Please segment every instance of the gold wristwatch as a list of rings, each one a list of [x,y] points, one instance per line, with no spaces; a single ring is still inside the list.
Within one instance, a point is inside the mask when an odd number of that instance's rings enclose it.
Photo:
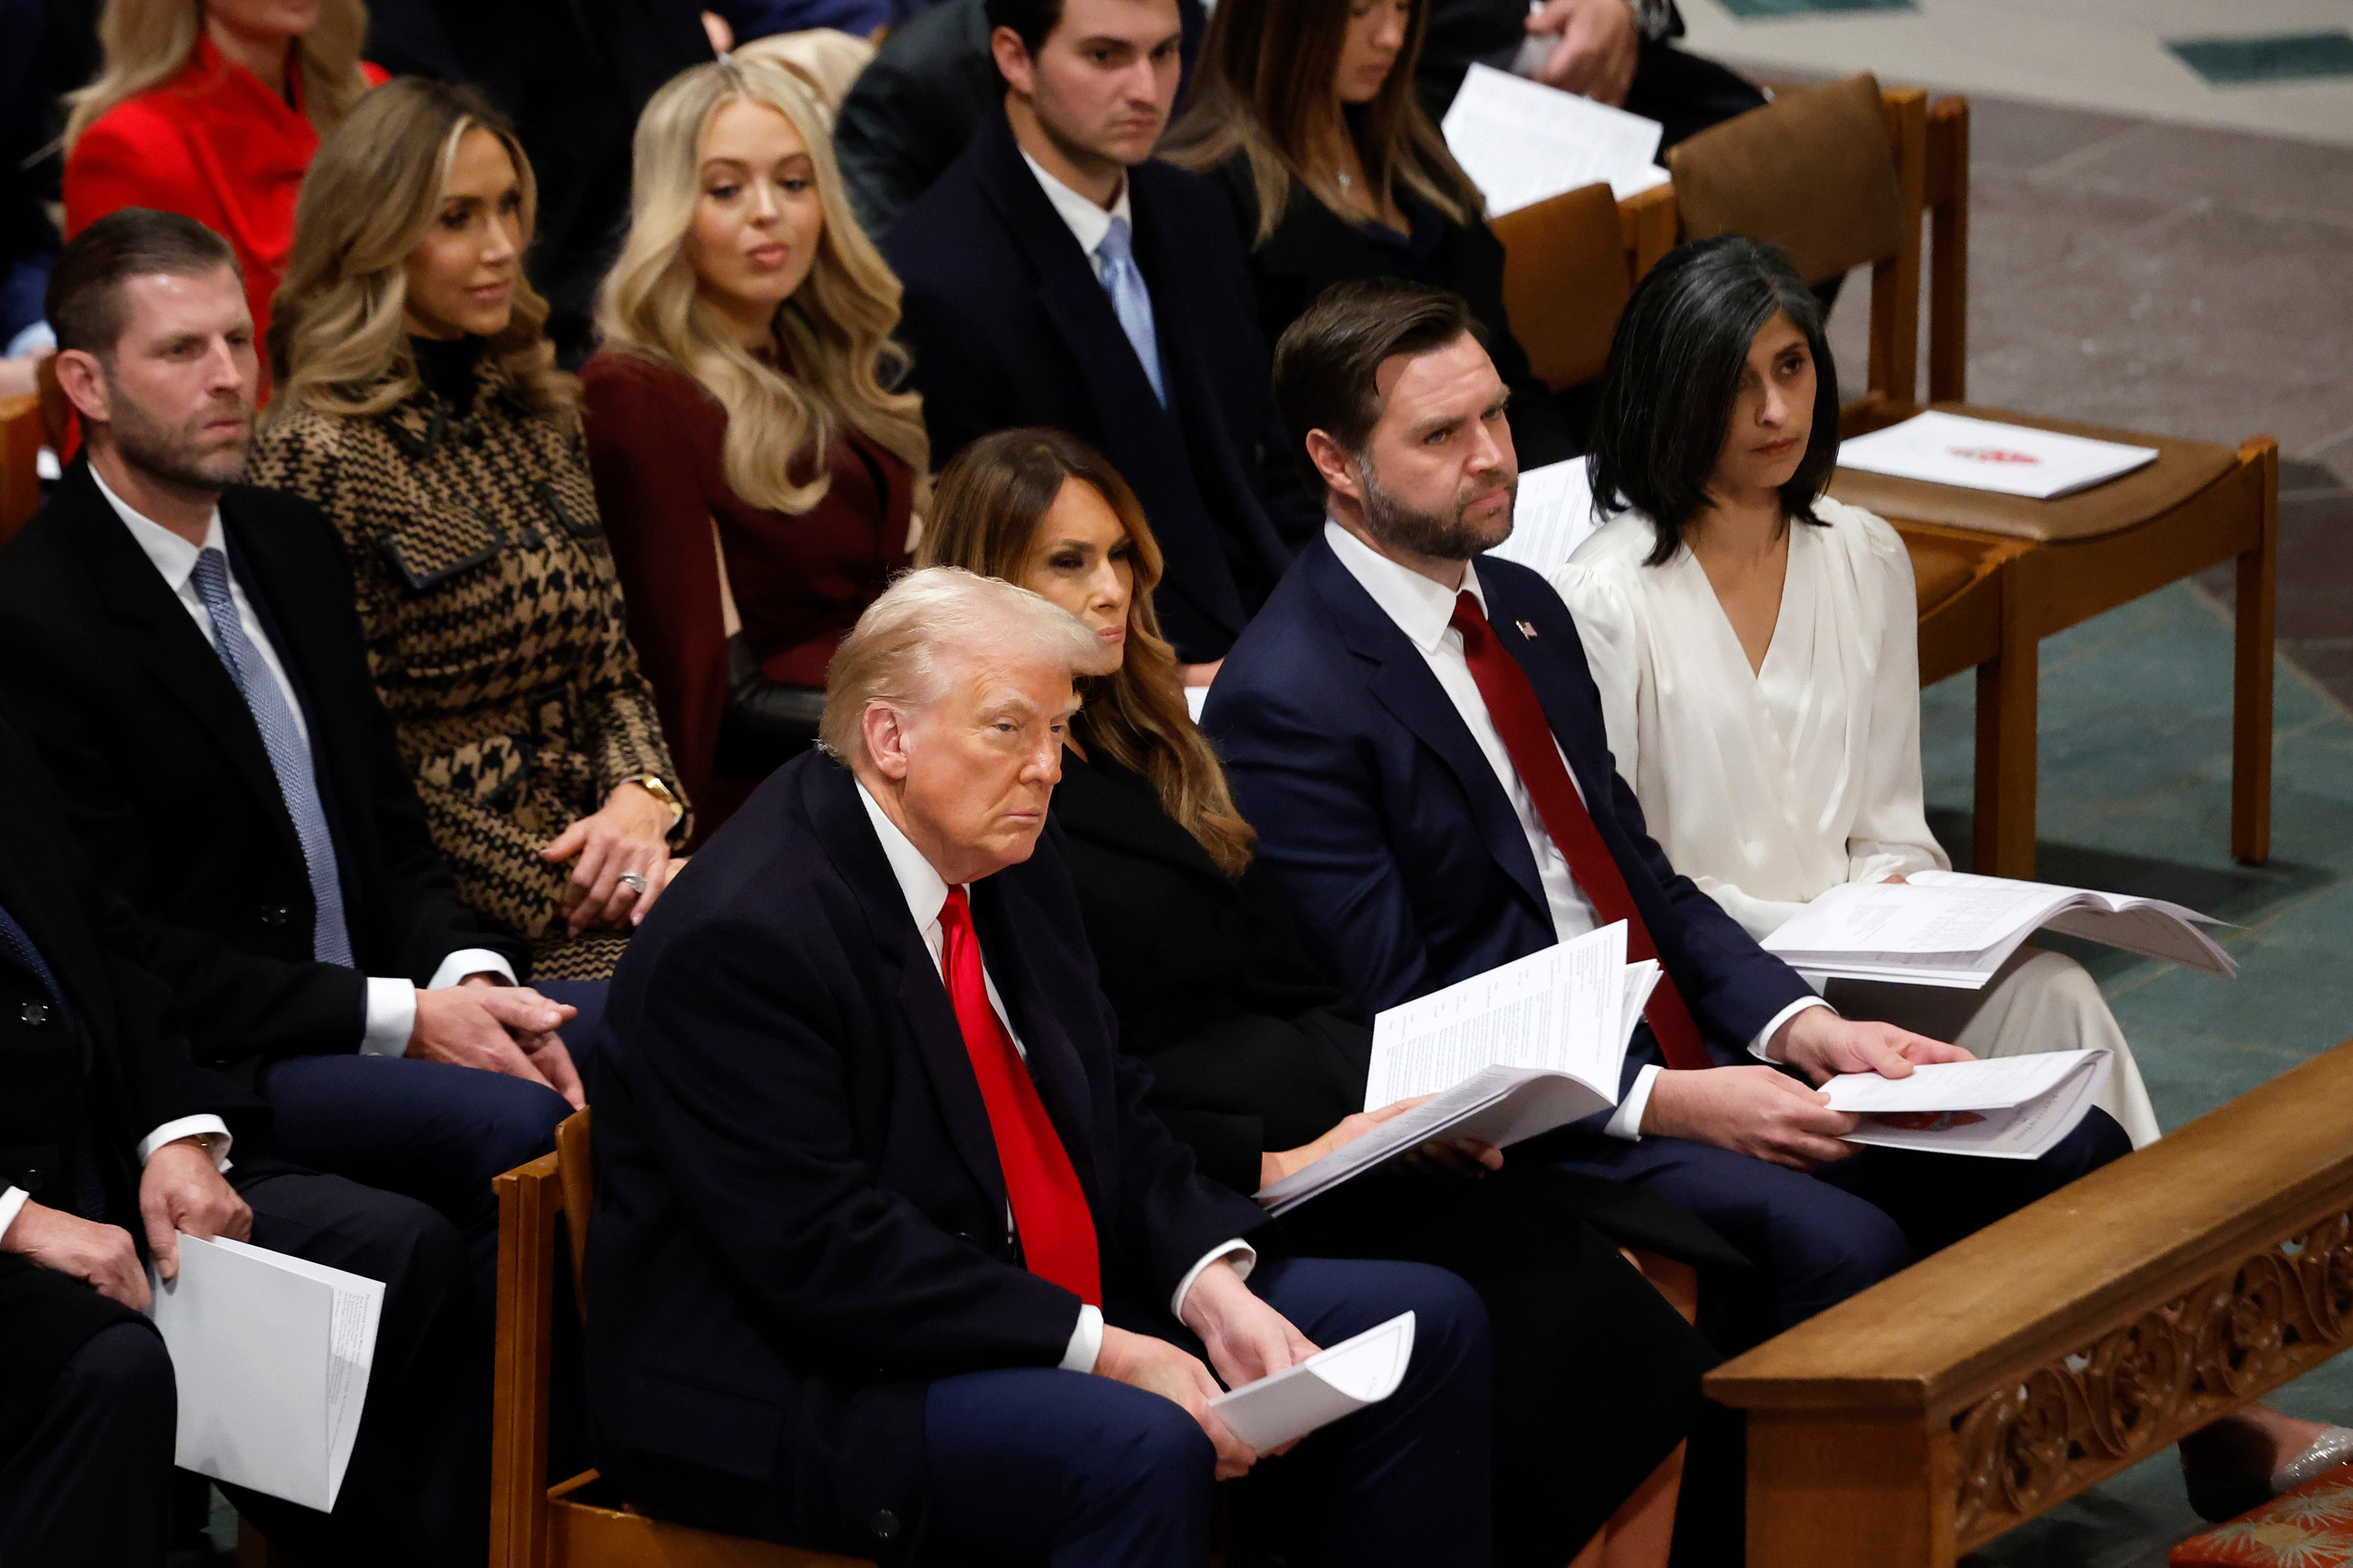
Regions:
[[[686,805],[660,776],[649,774],[640,774],[620,781],[625,784],[634,783],[644,789],[661,804],[669,807],[673,813],[673,828],[685,817],[687,810]]]

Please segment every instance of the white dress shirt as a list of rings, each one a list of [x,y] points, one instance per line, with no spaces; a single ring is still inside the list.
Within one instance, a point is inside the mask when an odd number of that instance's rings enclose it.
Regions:
[[[911,916],[944,984],[944,933],[940,917],[951,887],[860,783],[858,795],[900,885]],[[1092,1304],[1082,1303],[1079,1318],[1060,1366],[1063,1370],[1092,1373],[1099,1355],[1103,1326],[1103,1311]],[[1239,1275],[1247,1278],[1257,1259],[1254,1248],[1237,1237],[1209,1249],[1186,1272],[1172,1294],[1169,1310],[1177,1316],[1195,1280],[1206,1268],[1219,1260],[1230,1260]],[[1025,1061],[1026,1053],[983,957],[983,977],[988,1002]],[[1008,1206],[1008,1228],[1013,1228]]]
[[[216,507],[208,521],[206,537],[201,547],[133,510],[107,486],[93,467],[90,477],[210,646],[216,647],[211,616],[193,576],[202,548],[226,551],[225,530]],[[367,977],[361,1055],[398,1056],[404,1054],[415,1027],[417,985],[404,978]],[[304,765],[310,765],[310,738],[306,717],[280,657],[256,613],[236,572],[228,573],[230,595],[244,632],[279,687],[295,724]],[[478,973],[491,973],[512,984],[516,977],[504,956],[486,949],[460,949],[447,955],[426,988],[439,989]]]
[[[156,1127],[142,1140],[135,1152],[142,1169],[157,1150],[180,1139],[208,1133],[217,1135],[209,1151],[217,1170],[225,1173],[231,1166],[229,1150],[234,1139],[218,1115],[202,1113],[173,1120]],[[0,1239],[4,1239],[31,1194],[24,1189],[11,1186],[0,1192]]]
[[[1328,517],[1324,535],[1345,567],[1420,652],[1480,748],[1514,809],[1535,859],[1558,941],[1565,942],[1597,928],[1598,914],[1542,823],[1472,675],[1461,634],[1451,626],[1457,594],[1378,552]],[[1635,1142],[1661,1068],[1646,1064],[1604,1129],[1611,1136]],[[1800,998],[1777,1015],[1749,1045],[1752,1053],[1764,1058],[1766,1043],[1785,1020],[1807,1007],[1826,1005],[1818,997]],[[1461,591],[1473,595],[1484,616],[1487,605],[1473,563],[1465,563]],[[1582,786],[1563,753],[1563,766],[1582,801]]]
[[[1099,276],[1101,268],[1095,253],[1109,231],[1113,217],[1127,221],[1132,234],[1134,226],[1129,183],[1123,174],[1118,196],[1108,209],[1064,184],[1023,150],[1021,156]]]

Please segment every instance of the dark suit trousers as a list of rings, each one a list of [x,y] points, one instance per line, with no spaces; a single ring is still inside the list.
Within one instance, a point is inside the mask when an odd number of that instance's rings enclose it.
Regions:
[[[1636,71],[1623,107],[1631,113],[1659,121],[1662,125],[1662,152],[1690,136],[1767,102],[1763,91],[1730,69],[1708,58],[1688,53],[1666,42],[1645,40],[1641,43]]]
[[[1490,1563],[1489,1394],[1493,1373],[1483,1310],[1463,1283],[1433,1268],[1301,1258],[1261,1264],[1251,1288],[1318,1345],[1331,1345],[1410,1309],[1418,1314],[1413,1358],[1405,1381],[1391,1398],[1313,1434],[1287,1457],[1261,1460],[1246,1485],[1295,1564],[1419,1565],[1440,1562],[1472,1568]],[[925,1406],[925,1442],[933,1485],[930,1538],[952,1559],[1078,1568],[1198,1568],[1208,1561],[1215,1485],[1213,1449],[1189,1415],[1170,1401],[1104,1377],[1039,1369],[1009,1369],[945,1378],[930,1385]]]
[[[1490,1318],[1499,1377],[1494,1391],[1495,1560],[1505,1568],[1561,1568],[1691,1431],[1701,1406],[1700,1378],[1719,1360],[1703,1339],[1618,1253],[1616,1246],[1579,1218],[1562,1181],[1552,1170],[1509,1163],[1502,1173],[1477,1181],[1397,1173],[1370,1173],[1285,1215],[1283,1228],[1298,1251],[1322,1256],[1399,1258],[1436,1265],[1460,1275],[1479,1293]]]
[[[144,1322],[123,1322],[101,1330],[85,1342],[58,1373],[34,1428],[17,1453],[0,1457],[0,1563],[59,1568],[151,1568],[164,1561],[168,1530],[169,1491],[176,1419],[176,1395],[172,1363],[159,1335]]]
[[[1697,1215],[1750,1260],[1755,1271],[1742,1300],[1704,1306],[1703,1326],[1719,1352],[1737,1353],[1895,1273],[1918,1257],[1925,1257],[2131,1151],[2129,1141],[2114,1121],[2095,1108],[2064,1141],[2040,1160],[2029,1162],[1868,1148],[1808,1174],[1695,1142],[1659,1136],[1630,1142],[1594,1135],[1556,1149],[1564,1168],[1636,1183]]]
[[[253,1244],[385,1282],[385,1290],[367,1395],[354,1447],[333,1512],[323,1513],[239,1488],[223,1487],[230,1500],[263,1531],[283,1560],[301,1568],[446,1568],[484,1563],[488,1542],[490,1359],[488,1344],[474,1331],[468,1295],[466,1251],[451,1226],[419,1203],[334,1176],[282,1173],[236,1183],[254,1214]]]
[[[287,1161],[425,1202],[458,1227],[471,1260],[472,1289],[481,1331],[488,1336],[495,1311],[498,1213],[491,1178],[553,1151],[554,1129],[573,1112],[564,1097],[539,1084],[484,1070],[430,1061],[342,1054],[285,1058],[262,1068],[254,1084],[275,1112],[274,1149]],[[551,983],[541,993],[580,1012],[561,1033],[585,1083],[590,1044],[602,1012],[606,982]]]

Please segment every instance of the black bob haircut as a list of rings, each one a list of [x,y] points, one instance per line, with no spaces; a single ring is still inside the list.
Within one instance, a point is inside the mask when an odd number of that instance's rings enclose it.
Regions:
[[[1682,245],[1668,254],[1639,284],[1616,330],[1599,392],[1588,460],[1597,510],[1639,510],[1655,524],[1657,542],[1646,564],[1663,565],[1680,547],[1683,529],[1702,506],[1726,437],[1751,345],[1776,315],[1786,314],[1806,338],[1817,377],[1810,439],[1797,470],[1780,491],[1785,516],[1821,527],[1813,509],[1837,465],[1840,403],[1835,368],[1826,339],[1823,309],[1780,249],[1745,237],[1725,236]]]

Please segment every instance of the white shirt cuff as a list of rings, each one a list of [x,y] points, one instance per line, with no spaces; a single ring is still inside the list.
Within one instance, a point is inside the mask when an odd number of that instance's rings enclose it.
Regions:
[[[0,1193],[0,1239],[4,1239],[8,1230],[31,1194],[24,1189],[12,1186]]]
[[[1641,1067],[1634,1083],[1603,1130],[1609,1136],[1629,1142],[1639,1142],[1641,1136],[1641,1128],[1650,1097],[1662,1068],[1654,1064]]]
[[[1103,1319],[1100,1308],[1082,1302],[1077,1322],[1058,1369],[1092,1374],[1099,1357],[1103,1330]]]
[[[366,980],[365,1011],[363,1037],[357,1052],[361,1056],[396,1057],[403,1056],[415,1029],[417,987],[408,980],[369,976]]]
[[[474,975],[487,973],[495,975],[507,985],[518,984],[510,963],[501,953],[486,949],[463,949],[452,952],[442,962],[427,984],[426,989],[441,989],[459,984]]]
[[[1780,1065],[1767,1054],[1767,1047],[1773,1037],[1782,1025],[1800,1012],[1811,1007],[1825,1007],[1830,1005],[1820,995],[1800,998],[1793,1002],[1774,1016],[1749,1044],[1749,1052],[1758,1059]]]
[[[205,1113],[177,1119],[157,1126],[139,1145],[136,1152],[142,1168],[155,1151],[167,1144],[190,1136],[206,1133],[217,1134],[218,1140],[209,1151],[217,1170],[225,1173],[230,1167],[228,1154],[232,1138],[224,1121],[217,1115]]]
[[[1181,1279],[1171,1297],[1170,1305],[1171,1315],[1181,1319],[1182,1306],[1193,1285],[1204,1269],[1219,1260],[1230,1260],[1238,1276],[1245,1280],[1254,1268],[1257,1258],[1255,1249],[1238,1237],[1214,1247],[1201,1257]]]

